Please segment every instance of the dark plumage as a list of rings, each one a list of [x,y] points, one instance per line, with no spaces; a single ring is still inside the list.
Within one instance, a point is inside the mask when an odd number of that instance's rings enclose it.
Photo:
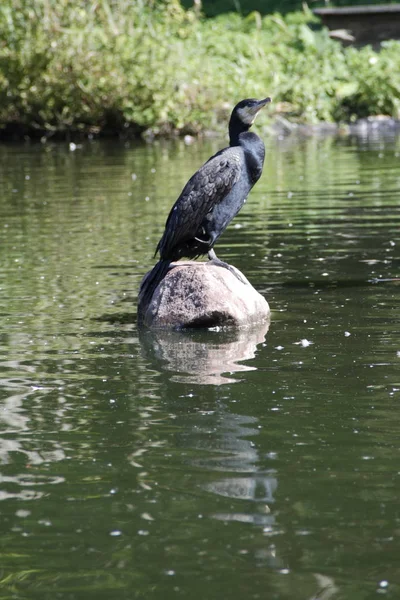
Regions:
[[[216,257],[213,246],[226,227],[243,206],[251,189],[261,176],[264,160],[265,150],[263,142],[256,134],[248,132],[260,109],[270,101],[270,97],[260,101],[249,99],[239,102],[232,111],[229,126],[230,145],[213,156],[190,178],[171,210],[167,220],[164,233],[157,246],[156,253],[160,252],[160,259],[143,283],[139,295],[139,305],[144,308],[150,301],[155,289],[168,271],[170,263],[183,257],[194,258],[208,253],[209,258],[222,266],[230,268]]]

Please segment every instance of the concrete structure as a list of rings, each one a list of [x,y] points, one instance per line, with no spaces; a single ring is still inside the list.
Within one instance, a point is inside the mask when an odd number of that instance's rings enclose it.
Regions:
[[[331,32],[331,37],[335,37],[348,44],[353,43],[358,46],[369,44],[376,46],[383,41],[390,39],[400,39],[400,4],[391,4],[387,5],[377,5],[351,6],[339,8],[322,8],[313,10],[314,14],[321,18],[323,24],[329,28]]]

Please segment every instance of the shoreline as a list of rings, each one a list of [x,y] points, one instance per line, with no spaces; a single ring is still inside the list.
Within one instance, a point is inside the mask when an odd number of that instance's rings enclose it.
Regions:
[[[230,108],[244,97],[262,98],[272,94],[273,105],[259,125],[286,136],[296,130],[305,134],[354,127],[353,123],[370,115],[385,115],[400,120],[400,42],[390,41],[384,42],[378,52],[371,47],[345,47],[331,38],[329,32],[307,8],[284,15],[253,13],[245,18],[234,12],[207,20],[196,10],[184,10],[178,0],[166,0],[158,5],[125,2],[121,5],[91,1],[79,12],[71,0],[61,0],[56,4],[40,0],[32,8],[27,4],[21,13],[13,11],[12,0],[6,0],[8,19],[0,18],[0,30],[4,44],[0,73],[0,140],[66,140],[72,143],[87,139],[110,138],[129,139],[142,138],[146,140],[190,136],[218,135],[225,130]]]
[[[155,140],[182,139],[187,139],[190,144],[194,139],[208,138],[219,138],[222,132],[218,128],[214,131],[206,130],[194,133],[189,130],[178,131],[165,128],[163,132],[155,132],[134,125],[130,125],[121,129],[106,128],[102,130],[94,127],[85,131],[76,129],[52,131],[13,123],[0,128],[0,143],[21,143],[28,142],[45,144],[50,141],[55,142],[66,142],[74,143],[95,140],[118,139],[124,141],[141,141],[149,143]],[[361,118],[352,123],[339,122],[335,123],[323,121],[312,124],[293,122],[282,116],[278,116],[262,127],[265,132],[276,137],[301,136],[320,136],[341,134],[349,135],[391,134],[400,132],[400,120],[384,115],[379,115]]]

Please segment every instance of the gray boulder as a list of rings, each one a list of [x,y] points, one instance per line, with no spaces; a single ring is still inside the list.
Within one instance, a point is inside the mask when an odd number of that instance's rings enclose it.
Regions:
[[[139,321],[150,328],[159,329],[175,329],[193,327],[218,327],[231,326],[242,327],[264,322],[270,318],[270,308],[264,297],[256,291],[241,272],[232,267],[244,281],[239,280],[232,272],[225,268],[209,262],[186,261],[171,264],[171,268],[156,289],[149,305],[142,308],[142,312],[138,315]]]

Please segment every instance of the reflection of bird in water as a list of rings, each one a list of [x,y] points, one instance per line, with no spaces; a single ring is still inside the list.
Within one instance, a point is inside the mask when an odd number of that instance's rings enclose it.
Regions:
[[[248,131],[261,108],[271,101],[269,97],[259,101],[250,98],[239,102],[232,111],[229,126],[230,143],[228,147],[220,151],[208,160],[190,179],[172,208],[167,220],[164,233],[155,250],[160,253],[160,259],[142,284],[139,297],[139,304],[143,307],[148,305],[156,288],[168,271],[170,263],[183,257],[196,258],[201,255],[208,254],[209,259],[218,265],[230,268],[227,264],[218,259],[213,248],[216,241],[244,204],[251,189],[261,176],[264,161],[265,149],[263,142],[257,135]]]

